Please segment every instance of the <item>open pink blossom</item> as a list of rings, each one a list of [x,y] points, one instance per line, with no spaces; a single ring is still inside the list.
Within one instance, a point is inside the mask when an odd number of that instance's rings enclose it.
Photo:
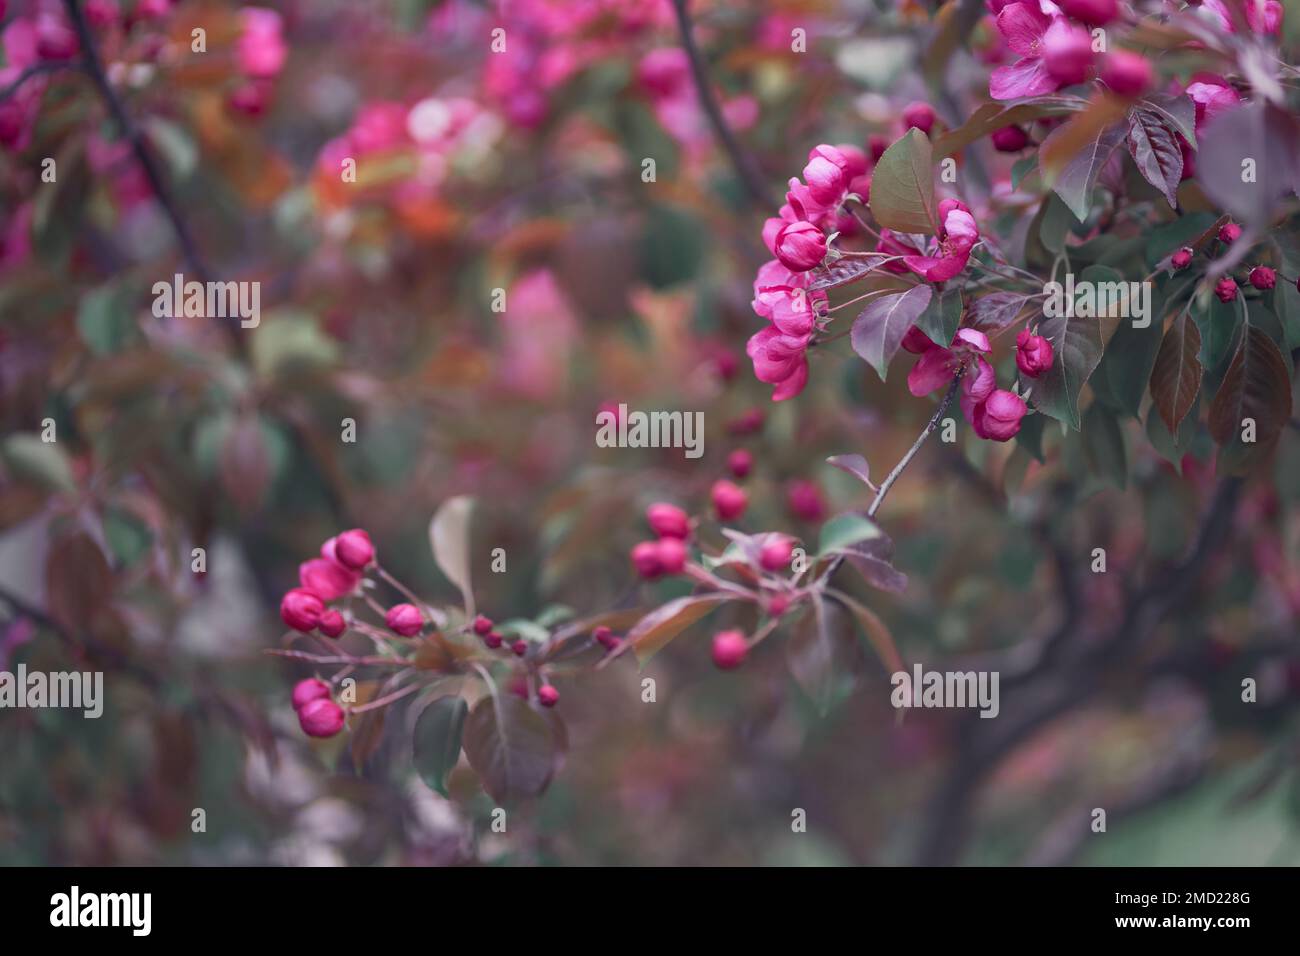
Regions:
[[[971,423],[978,437],[1002,442],[1008,441],[1018,433],[1022,420],[1028,409],[1024,400],[1013,392],[997,388],[989,394],[987,398],[974,409]]]
[[[1044,13],[1037,0],[1005,4],[997,14],[996,26],[1009,48],[1020,57],[1014,64],[998,67],[990,73],[989,94],[995,100],[1009,100],[1041,95],[1057,91],[1059,84],[1048,71],[1043,59],[1045,35],[1053,23],[1060,20]]]
[[[808,367],[806,351],[812,335],[796,336],[783,334],[774,326],[768,326],[751,337],[747,344],[747,353],[753,362],[755,375],[761,381],[774,385],[773,401],[781,401],[794,397],[802,391],[806,384],[808,376]]]
[[[989,354],[991,347],[986,334],[973,329],[964,328],[958,330],[950,346],[945,349],[932,342],[930,348],[921,353],[921,357],[908,375],[908,386],[912,394],[919,397],[946,386],[952,379],[959,367],[972,365],[982,355]]]
[[[933,255],[908,255],[903,260],[906,266],[930,282],[942,282],[952,279],[965,268],[972,248],[979,238],[979,231],[976,223],[968,208],[958,200],[946,199],[940,203],[938,212],[942,230],[936,241],[937,245]]]

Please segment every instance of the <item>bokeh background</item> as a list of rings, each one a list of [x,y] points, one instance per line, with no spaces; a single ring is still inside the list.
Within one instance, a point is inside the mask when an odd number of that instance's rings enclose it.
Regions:
[[[650,502],[669,499],[699,513],[733,449],[754,453],[746,527],[814,538],[825,516],[868,504],[863,487],[824,463],[830,454],[863,453],[881,475],[904,453],[934,407],[909,395],[900,372],[884,383],[841,341],[814,351],[809,389],[778,405],[750,370],[743,343],[762,324],[749,307],[763,221],[813,145],[897,137],[901,106],[920,98],[956,120],[978,103],[987,65],[966,50],[926,61],[932,8],[919,2],[691,2],[690,12],[721,110],[770,197],[759,202],[715,139],[681,60],[679,26],[670,0],[349,0],[271,1],[282,42],[244,50],[250,15],[238,2],[117,2],[93,28],[107,72],[170,193],[161,200],[87,75],[53,72],[4,108],[0,180],[0,669],[103,669],[107,708],[99,721],[61,710],[0,711],[0,862],[7,864],[506,864],[1299,863],[1300,436],[1290,428],[1273,462],[1242,480],[1219,478],[1206,434],[1171,462],[1130,422],[1117,468],[1072,435],[1048,434],[1043,463],[1015,444],[932,442],[896,486],[880,516],[911,584],[901,596],[843,583],[885,619],[907,662],[1001,670],[1002,715],[892,710],[886,669],[852,640],[817,687],[792,678],[788,634],[766,641],[739,672],[722,674],[709,663],[708,634],[753,622],[719,615],[682,636],[638,674],[632,660],[560,680],[568,759],[545,795],[511,810],[506,834],[490,831],[492,803],[463,762],[445,799],[415,777],[399,719],[358,746],[354,734],[312,742],[297,729],[288,690],[311,670],[264,654],[279,643],[278,599],[322,541],[347,527],[368,528],[387,566],[431,600],[457,600],[429,554],[428,521],[442,500],[473,494],[477,601],[497,618],[555,619],[665,600],[684,585],[638,582],[627,559]],[[261,282],[261,326],[243,331],[209,319],[154,319],[150,286],[177,273]],[[595,447],[595,412],[614,404],[704,412],[705,454]],[[988,194],[1007,178],[1012,159],[986,151],[970,189]],[[5,39],[19,19],[63,16],[62,2],[6,2]],[[1108,809],[1107,833],[1089,832],[1093,807]],[[340,181],[341,158],[357,158],[357,183]],[[640,677],[656,678],[657,703],[642,703]],[[207,549],[207,573],[191,574],[192,548]],[[507,552],[507,574],[487,570],[495,547]],[[1258,702],[1241,703],[1244,677],[1258,682]],[[56,158],[57,181],[41,182],[42,158]],[[1091,572],[1092,549],[1106,549],[1107,573]],[[172,215],[189,231],[190,256],[178,245]],[[791,832],[794,809],[807,811],[807,833]],[[193,808],[206,810],[206,832],[191,832]],[[807,52],[791,51],[793,29],[806,30]]]

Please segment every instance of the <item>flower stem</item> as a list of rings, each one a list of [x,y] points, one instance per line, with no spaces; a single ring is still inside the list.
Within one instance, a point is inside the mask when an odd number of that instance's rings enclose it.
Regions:
[[[940,404],[908,451],[891,471],[882,483],[876,496],[869,508],[867,513],[870,518],[875,516],[891,487],[918,452],[928,437],[935,429],[950,405],[957,391],[965,367],[959,367]]]

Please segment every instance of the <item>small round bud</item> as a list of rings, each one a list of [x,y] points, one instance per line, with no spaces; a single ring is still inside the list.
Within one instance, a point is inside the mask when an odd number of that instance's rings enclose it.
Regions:
[[[314,700],[321,699],[328,699],[330,695],[330,690],[327,684],[316,678],[309,678],[298,682],[294,687],[292,693],[292,703],[295,711],[301,710],[305,705]]]
[[[1242,228],[1238,225],[1229,221],[1221,227],[1218,233],[1219,240],[1227,244],[1230,244],[1238,239],[1242,233]]]
[[[928,136],[936,121],[936,114],[932,106],[927,103],[918,101],[912,103],[905,107],[902,113],[903,126],[908,129],[915,127]]]
[[[736,668],[742,664],[748,654],[748,644],[743,633],[738,630],[730,630],[717,633],[713,638],[712,649],[712,660],[719,669],[728,670]]]
[[[769,572],[775,572],[790,569],[794,545],[793,539],[781,534],[769,540],[760,549],[760,565]]]
[[[652,531],[661,538],[666,537],[685,539],[690,535],[690,521],[686,512],[677,506],[666,503],[656,503],[649,507],[646,514],[648,523]]]
[[[610,628],[602,625],[595,628],[593,632],[594,639],[603,647],[608,650],[617,646],[618,642],[618,638],[614,636]]]
[[[498,649],[504,644],[504,637],[499,632],[491,631],[482,637],[486,646],[491,649]]]
[[[335,544],[335,555],[340,563],[352,570],[359,571],[368,566],[374,559],[375,551],[368,533],[361,529],[352,529],[338,535]]]
[[[1214,292],[1217,298],[1223,303],[1229,303],[1235,300],[1238,294],[1238,287],[1235,281],[1229,277],[1225,277],[1217,281]]]
[[[1021,127],[1013,125],[999,128],[991,134],[991,142],[995,149],[1000,152],[1013,153],[1023,151],[1029,144],[1029,137]]]
[[[820,522],[825,518],[826,506],[819,488],[817,484],[808,480],[800,479],[789,482],[786,493],[786,503],[791,514],[798,519],[813,523]]]
[[[718,480],[711,488],[711,499],[714,510],[719,520],[724,521],[734,520],[740,517],[747,508],[748,498],[744,490],[730,481],[724,480]]]
[[[727,466],[730,473],[738,479],[743,479],[751,472],[753,465],[753,455],[747,449],[736,449],[728,455]]]
[[[335,735],[344,727],[345,715],[341,707],[329,699],[319,698],[308,702],[297,711],[301,728],[310,737],[327,738]]]
[[[1263,265],[1253,268],[1249,275],[1249,281],[1254,288],[1261,290],[1268,290],[1274,288],[1276,283],[1276,272],[1271,268]]]
[[[515,641],[511,645],[511,650],[517,657],[521,657],[525,656],[528,650],[528,643],[524,640],[520,639]]]
[[[557,689],[553,685],[545,684],[538,689],[537,695],[539,703],[545,707],[553,707],[558,703],[560,695]]]
[[[1154,71],[1148,59],[1140,54],[1125,50],[1117,50],[1108,54],[1103,61],[1100,75],[1102,80],[1116,94],[1127,97],[1136,97],[1146,92],[1151,87],[1154,80]]]
[[[789,599],[787,595],[783,594],[776,594],[771,597],[767,605],[767,611],[770,616],[774,617],[779,617],[784,614],[789,605]]]
[[[631,552],[631,560],[638,575],[647,580],[651,580],[659,576],[662,572],[659,559],[658,541],[645,541],[634,546]]]
[[[481,636],[489,634],[492,630],[494,621],[484,615],[480,614],[474,618],[472,626],[475,633]]]
[[[343,634],[346,629],[346,623],[341,613],[336,610],[331,609],[325,611],[320,617],[318,626],[321,633],[330,638],[336,638]]]
[[[684,542],[677,538],[666,537],[659,540],[656,544],[656,556],[661,574],[672,575],[680,574],[684,570],[688,555],[687,548]]]
[[[1174,252],[1169,262],[1175,270],[1181,270],[1187,267],[1191,262],[1194,256],[1194,250],[1189,247],[1184,247]]]
[[[316,627],[325,609],[322,600],[313,592],[300,587],[287,592],[282,599],[280,610],[282,621],[290,628],[306,633]]]
[[[394,606],[388,610],[385,619],[387,626],[393,631],[401,636],[408,637],[414,636],[420,632],[424,624],[423,615],[413,604],[403,603]]]

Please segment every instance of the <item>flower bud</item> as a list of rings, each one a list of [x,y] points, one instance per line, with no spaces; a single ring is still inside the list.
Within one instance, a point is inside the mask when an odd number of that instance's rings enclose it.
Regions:
[[[790,569],[795,541],[786,535],[777,535],[769,539],[762,547],[760,551],[760,565],[769,572],[776,572]]]
[[[689,518],[685,511],[675,505],[664,503],[657,503],[651,505],[647,510],[646,515],[648,523],[652,531],[661,538],[666,537],[685,539],[690,535],[690,523]]]
[[[775,253],[779,261],[788,269],[794,272],[806,272],[818,266],[823,260],[827,253],[826,237],[818,227],[804,220],[798,220],[784,224],[777,233],[774,241]]]
[[[329,699],[319,698],[308,702],[297,711],[302,730],[309,736],[321,738],[333,737],[342,729],[345,721],[345,714],[341,707]]]
[[[819,146],[814,151],[803,171],[805,181],[811,194],[816,201],[824,206],[835,205],[843,196],[848,188],[844,170],[847,162],[837,149],[827,146]]]
[[[661,574],[672,575],[680,574],[684,570],[688,554],[686,545],[681,539],[670,537],[660,538],[656,545],[656,556]]]
[[[1042,57],[1044,66],[1051,77],[1059,83],[1069,85],[1083,82],[1086,78],[1094,57],[1091,38],[1088,32],[1059,20],[1046,30],[1042,39]]]
[[[593,637],[600,645],[608,650],[613,648],[618,645],[618,640],[613,634],[611,628],[602,625],[597,627],[593,630]]]
[[[979,426],[977,431],[982,437],[1002,442],[1009,440],[1018,433],[1022,419],[1027,412],[1027,406],[1022,398],[1010,391],[999,389],[992,392],[979,407]]]
[[[525,640],[517,639],[511,645],[511,650],[514,655],[518,657],[522,657],[526,655],[528,648],[528,644]]]
[[[537,695],[539,703],[545,707],[553,707],[558,701],[560,696],[558,691],[553,685],[545,684],[538,689]]]
[[[917,101],[906,106],[902,112],[902,121],[905,129],[916,128],[928,136],[936,120],[936,114],[932,106],[925,102]]]
[[[295,588],[286,593],[281,601],[280,612],[282,620],[289,628],[303,632],[309,632],[317,626],[325,609],[322,601],[316,594],[303,588]]]
[[[385,618],[386,624],[392,631],[401,636],[408,637],[414,636],[420,632],[424,622],[422,613],[413,604],[403,603],[391,607],[387,612]]]
[[[721,521],[730,521],[739,518],[747,508],[748,500],[747,495],[743,489],[728,480],[719,480],[712,485],[711,492],[711,500],[717,518]]]
[[[1266,290],[1274,288],[1276,283],[1276,272],[1271,268],[1263,265],[1253,268],[1249,275],[1249,281],[1254,288],[1261,290]]]
[[[1227,244],[1230,244],[1238,239],[1242,235],[1242,230],[1240,226],[1231,222],[1227,222],[1221,227],[1218,233],[1219,240]]]
[[[295,711],[301,710],[305,705],[314,700],[321,699],[328,699],[330,695],[329,686],[317,678],[309,678],[298,682],[294,687],[292,693],[292,703]]]
[[[809,480],[799,479],[790,482],[786,489],[786,502],[789,512],[797,519],[812,523],[820,522],[825,518],[826,508],[820,489],[817,484]]]
[[[1189,247],[1183,247],[1178,250],[1171,256],[1170,263],[1175,270],[1181,270],[1187,267],[1193,259],[1194,251]]]
[[[638,575],[646,580],[650,580],[659,576],[662,571],[659,561],[658,541],[644,541],[634,546],[631,552],[631,560]]]
[[[318,626],[321,633],[330,638],[336,638],[343,634],[346,629],[346,623],[341,613],[336,610],[330,609],[321,614]]]
[[[719,669],[726,670],[734,669],[742,664],[748,654],[748,644],[743,633],[738,630],[728,630],[716,634],[713,639],[711,656],[714,663]]]
[[[776,594],[771,597],[767,604],[767,613],[774,618],[782,616],[789,606],[789,597],[785,594]]]
[[[1216,284],[1214,292],[1217,298],[1223,303],[1229,303],[1237,299],[1238,287],[1235,281],[1229,277],[1223,277]]]
[[[1014,153],[1025,149],[1029,144],[1029,137],[1021,127],[1014,125],[999,128],[991,134],[991,142],[995,149],[1001,152]]]
[[[748,475],[752,469],[753,463],[753,455],[747,449],[735,449],[727,458],[727,467],[731,474],[738,479],[742,479]]]
[[[1032,334],[1026,329],[1022,329],[1017,336],[1016,364],[1021,373],[1031,378],[1036,378],[1051,368],[1054,354],[1053,347],[1049,340],[1041,336]]]
[[[299,565],[299,579],[302,587],[315,593],[324,601],[334,600],[352,592],[360,581],[360,576],[336,561],[323,557],[307,561]],[[326,548],[330,546],[331,542],[327,542]]]
[[[503,646],[504,640],[503,635],[496,631],[491,631],[483,636],[484,644],[491,649],[497,649]]]
[[[474,619],[472,626],[475,633],[481,636],[485,635],[492,631],[494,621],[482,614],[478,614]]]
[[[375,553],[370,537],[367,532],[361,529],[353,529],[336,536],[335,551],[338,562],[355,572],[365,568],[373,561]]]
[[[1151,86],[1154,80],[1154,72],[1147,58],[1137,53],[1124,50],[1117,50],[1107,55],[1103,61],[1101,71],[1101,79],[1116,94],[1127,97],[1136,97],[1146,92]]]

